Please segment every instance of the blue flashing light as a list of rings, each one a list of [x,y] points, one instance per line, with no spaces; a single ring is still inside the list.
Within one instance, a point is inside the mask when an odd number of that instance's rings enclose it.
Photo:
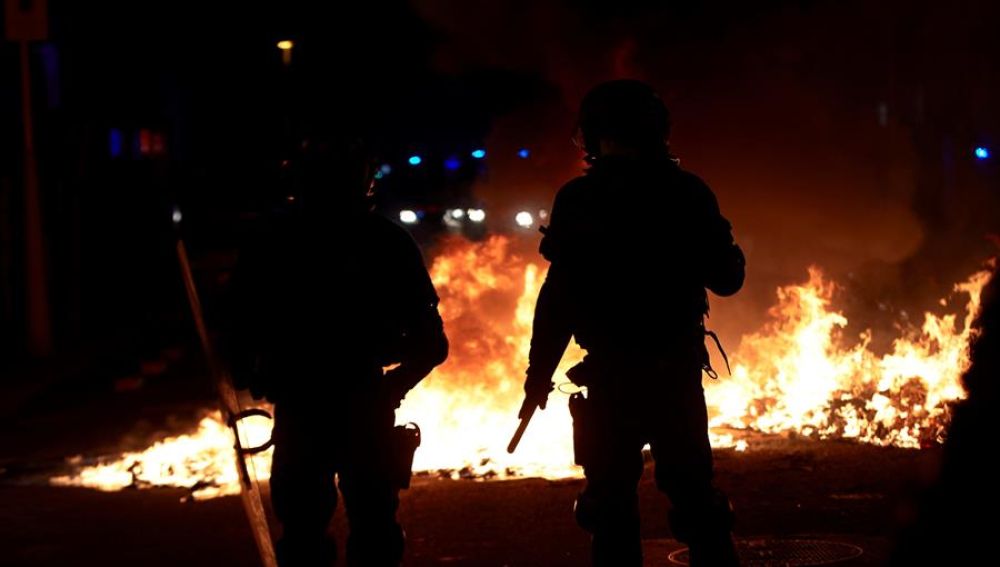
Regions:
[[[112,158],[120,158],[123,152],[124,138],[122,131],[116,127],[109,130],[109,153]]]
[[[522,159],[526,159],[530,157],[530,151],[526,148],[520,148],[517,153],[518,157]]]
[[[390,164],[382,164],[379,170],[383,175],[388,175],[392,172],[392,168]]]
[[[408,158],[408,163],[412,166],[417,166],[421,164],[422,162],[422,158],[418,155],[413,155]]]
[[[449,156],[444,162],[444,167],[448,170],[453,171],[457,170],[462,166],[461,162],[458,157],[453,156]]]
[[[481,159],[485,158],[486,154],[486,150],[480,148],[472,151],[470,155],[474,158],[477,159]]]
[[[990,152],[988,148],[983,146],[977,146],[974,150],[975,157],[980,160],[987,160],[990,156]]]

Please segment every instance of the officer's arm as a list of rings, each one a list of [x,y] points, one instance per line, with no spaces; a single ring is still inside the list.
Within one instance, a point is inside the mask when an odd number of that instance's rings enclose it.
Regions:
[[[731,223],[722,215],[716,198],[708,187],[704,185],[704,197],[705,217],[702,236],[704,245],[703,265],[704,286],[719,296],[730,296],[740,290],[743,285],[745,277],[745,257],[741,248],[736,244],[733,236]]]
[[[568,186],[559,191],[553,206],[550,223],[540,244],[540,252],[551,264],[536,304],[525,389],[526,397],[540,399],[540,407],[545,408],[544,398],[552,388],[552,378],[573,334],[571,318],[569,270],[567,264],[569,253],[573,206],[572,189]]]
[[[568,296],[566,269],[558,262],[553,263],[541,288],[535,310],[525,389],[526,394],[529,398],[538,397],[543,400],[540,404],[544,409],[544,396],[552,389],[552,378],[573,334],[570,316],[570,310],[566,300]]]
[[[397,405],[402,398],[437,366],[445,361],[448,354],[449,344],[443,328],[443,323],[438,310],[438,298],[418,248],[412,239],[407,238],[406,253],[402,261],[404,270],[403,284],[407,288],[404,324],[405,325],[400,364],[386,374],[385,381],[389,394]]]
[[[437,308],[436,302],[423,306],[419,311],[414,313],[407,329],[407,333],[404,339],[404,350],[400,364],[386,374],[386,380],[389,390],[397,403],[437,366],[444,362],[447,358],[449,346]]]

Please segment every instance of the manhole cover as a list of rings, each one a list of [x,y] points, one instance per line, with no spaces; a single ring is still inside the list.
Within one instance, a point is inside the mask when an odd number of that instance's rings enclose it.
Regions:
[[[827,565],[843,562],[861,556],[863,551],[860,547],[844,543],[820,540],[801,539],[760,538],[762,539],[737,539],[736,544],[741,563],[745,567],[781,567]],[[682,565],[689,565],[688,548],[670,553],[669,558],[672,563]]]

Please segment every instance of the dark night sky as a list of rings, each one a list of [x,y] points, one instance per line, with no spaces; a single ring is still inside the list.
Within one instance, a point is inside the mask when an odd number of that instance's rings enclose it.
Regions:
[[[769,298],[775,285],[802,277],[806,265],[814,262],[842,276],[850,273],[876,294],[883,288],[919,288],[933,269],[942,282],[965,274],[994,249],[982,236],[997,229],[999,191],[995,167],[974,162],[972,148],[990,141],[1000,126],[994,106],[1000,85],[996,64],[1000,45],[990,29],[1000,10],[989,2],[845,2],[811,1],[765,3],[595,2],[502,3],[484,7],[429,0],[415,3],[418,13],[445,33],[433,56],[437,68],[455,72],[482,65],[534,72],[556,87],[559,96],[502,116],[496,121],[491,142],[501,145],[526,136],[542,140],[559,165],[525,180],[517,175],[494,175],[482,189],[499,202],[522,199],[508,188],[519,183],[548,193],[579,166],[568,140],[574,106],[588,86],[605,79],[626,76],[647,79],[661,90],[675,117],[673,147],[683,164],[705,177],[714,188],[749,252],[753,279],[748,295]]]
[[[674,152],[713,186],[749,255],[752,276],[747,292],[727,309],[757,311],[769,302],[775,286],[803,278],[806,265],[816,263],[846,278],[874,298],[886,293],[936,294],[994,250],[983,235],[998,232],[1000,197],[996,165],[972,160],[972,147],[991,143],[1000,132],[998,58],[1000,45],[993,29],[1000,7],[986,0],[954,2],[801,0],[766,2],[547,1],[463,2],[451,0],[381,0],[361,3],[323,2],[206,3],[189,0],[134,2],[76,2],[52,0],[52,37],[60,48],[62,103],[55,116],[74,116],[75,125],[55,142],[76,147],[73,160],[106,142],[107,126],[159,123],[171,133],[172,183],[188,187],[185,198],[226,205],[262,190],[260,163],[275,163],[287,125],[346,115],[374,125],[388,153],[485,139],[490,152],[489,172],[474,189],[495,211],[548,204],[560,184],[580,171],[579,154],[570,141],[577,100],[595,82],[616,77],[641,77],[658,87],[674,114]],[[274,42],[287,37],[297,41],[291,75],[283,68]],[[520,163],[512,154],[521,144],[533,148],[530,163]],[[15,61],[8,45],[3,61]]]

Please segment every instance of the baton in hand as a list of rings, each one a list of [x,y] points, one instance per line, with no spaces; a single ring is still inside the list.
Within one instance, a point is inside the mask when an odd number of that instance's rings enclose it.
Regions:
[[[539,407],[539,403],[535,399],[526,398],[519,413],[520,417],[520,422],[518,427],[510,441],[507,448],[507,453],[514,453],[523,436],[530,421],[537,408]]]

